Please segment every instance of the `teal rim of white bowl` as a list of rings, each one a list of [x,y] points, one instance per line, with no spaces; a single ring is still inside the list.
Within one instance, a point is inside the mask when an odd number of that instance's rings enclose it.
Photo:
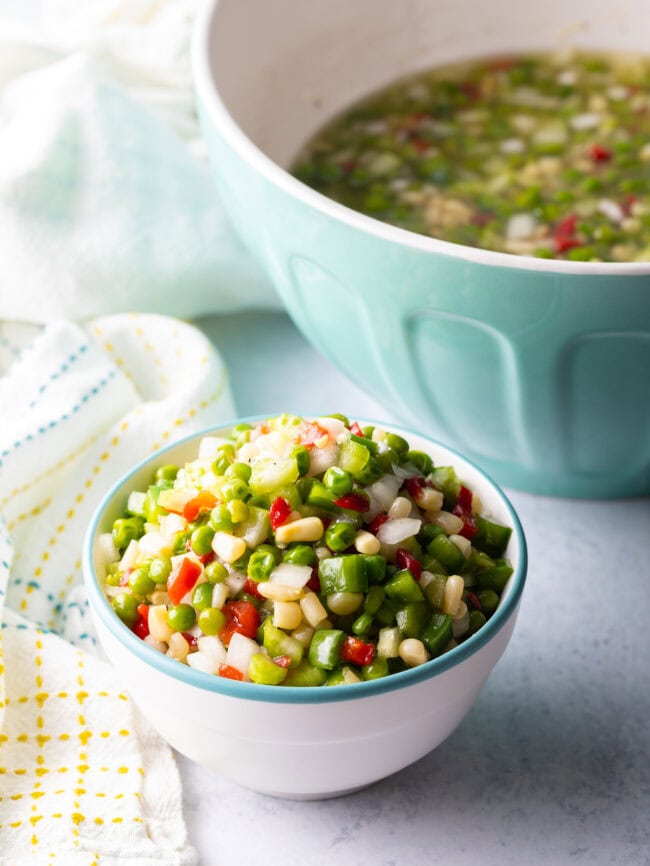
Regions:
[[[193,32],[191,54],[192,68],[195,90],[213,120],[234,149],[249,161],[267,179],[307,205],[327,214],[331,217],[392,242],[485,265],[558,273],[589,275],[644,275],[650,273],[650,262],[583,262],[559,259],[546,259],[500,252],[454,243],[418,234],[371,217],[337,202],[306,185],[264,153],[241,128],[223,101],[215,83],[210,66],[210,38],[212,31],[212,19],[219,0],[205,3],[197,18]]]
[[[506,507],[519,547],[519,562],[509,581],[507,596],[492,616],[476,633],[451,650],[419,666],[377,679],[338,686],[272,686],[232,680],[192,669],[150,647],[118,618],[101,588],[93,564],[94,540],[105,510],[119,489],[132,477],[148,465],[157,463],[165,454],[181,445],[231,428],[240,423],[254,423],[267,419],[268,414],[241,418],[218,424],[181,438],[146,457],[114,483],[97,507],[85,536],[83,551],[83,575],[91,606],[102,623],[125,648],[157,671],[196,688],[234,698],[265,702],[295,704],[329,703],[359,699],[401,689],[421,683],[456,666],[484,647],[506,624],[515,612],[525,585],[527,569],[527,547],[521,523],[510,501],[495,481],[476,464],[457,451],[424,435],[392,423],[362,419],[364,423],[380,425],[405,434],[420,435],[434,446],[442,448],[472,467],[485,478]]]

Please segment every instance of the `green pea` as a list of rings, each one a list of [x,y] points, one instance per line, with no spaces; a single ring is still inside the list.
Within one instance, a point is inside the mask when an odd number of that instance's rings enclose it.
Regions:
[[[317,556],[314,549],[310,546],[306,544],[297,544],[286,549],[283,554],[283,562],[287,562],[292,564],[306,566],[314,566],[317,560]]]
[[[149,576],[157,583],[164,583],[171,572],[171,561],[169,557],[163,556],[152,558],[149,567]]]
[[[248,424],[250,423],[243,422],[239,424],[234,426],[230,434],[230,439],[237,439],[237,437],[243,434],[248,433],[252,430],[252,425]]]
[[[155,589],[156,581],[151,578],[149,574],[149,570],[145,567],[137,567],[129,574],[129,585],[132,589],[134,593],[140,596],[146,596]]]
[[[112,603],[113,609],[117,615],[126,625],[131,626],[136,622],[138,614],[137,615],[138,600],[132,595],[128,593],[123,593],[114,597]]]
[[[353,478],[350,472],[339,467],[332,466],[326,470],[323,479],[325,485],[337,498],[350,493],[353,487]]]
[[[222,611],[217,608],[209,607],[200,611],[198,618],[198,625],[204,635],[210,636],[218,634],[224,626],[226,622],[226,618]]]
[[[477,591],[476,595],[481,605],[481,608],[486,617],[490,617],[497,609],[499,602],[499,596],[494,590],[488,589],[482,589]]]
[[[433,462],[430,456],[424,452],[417,450],[410,450],[407,454],[407,460],[410,462],[425,476],[429,475],[433,470]]]
[[[253,581],[258,582],[268,580],[272,572],[278,564],[280,554],[279,550],[271,545],[262,544],[252,553],[248,562],[247,574]]]
[[[225,470],[225,476],[229,478],[236,478],[246,483],[249,481],[252,471],[251,467],[248,463],[240,462],[234,462]]]
[[[346,522],[338,521],[329,525],[325,533],[325,543],[333,552],[342,552],[353,544],[356,533],[356,528],[351,524]]]
[[[187,545],[191,536],[191,532],[187,531],[177,532],[174,538],[172,550],[173,555],[179,555],[187,552]]]
[[[178,475],[179,467],[172,464],[166,464],[156,469],[155,476],[155,481],[174,481]]]
[[[390,672],[387,660],[382,657],[378,656],[368,665],[366,665],[361,668],[361,674],[364,680],[371,680],[387,676]]]
[[[250,496],[250,490],[247,484],[241,479],[236,477],[230,479],[221,485],[220,492],[223,499],[227,502],[233,500],[243,500]]]
[[[244,522],[249,518],[250,512],[248,505],[239,499],[233,499],[226,504],[233,523],[238,524]]]
[[[223,504],[218,504],[211,512],[209,520],[210,526],[216,531],[231,532],[234,528],[234,522],[230,511],[227,506]]]
[[[211,606],[213,588],[212,583],[206,582],[198,585],[195,588],[192,595],[192,605],[196,611],[201,611]]]
[[[205,555],[211,552],[212,548],[212,541],[216,532],[210,525],[203,525],[194,530],[191,535],[190,540],[191,549],[199,556]]]
[[[291,452],[291,456],[295,459],[298,470],[300,476],[304,476],[308,472],[310,467],[311,457],[309,450],[304,446],[294,446]]]
[[[220,446],[217,450],[212,465],[212,470],[215,475],[220,476],[224,475],[229,466],[234,462],[235,452],[235,446],[229,443]]]
[[[207,581],[212,585],[224,582],[228,576],[228,572],[223,564],[215,560],[206,565],[204,572]]]
[[[107,586],[119,586],[121,578],[121,573],[119,569],[119,563],[115,562],[108,565],[107,564],[105,576],[105,582]]]
[[[386,445],[396,451],[398,455],[403,456],[408,453],[409,447],[407,440],[397,434],[388,432],[384,440]]]
[[[196,612],[191,604],[179,604],[169,608],[166,618],[169,626],[173,630],[177,632],[184,632],[189,630],[195,624],[196,618]]]
[[[136,540],[141,537],[144,531],[144,522],[142,518],[136,516],[127,518],[118,518],[114,523],[112,529],[112,534],[114,542],[119,551],[124,551],[132,540]]]

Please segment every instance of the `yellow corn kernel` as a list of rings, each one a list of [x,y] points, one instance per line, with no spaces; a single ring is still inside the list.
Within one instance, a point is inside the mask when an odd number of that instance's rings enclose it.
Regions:
[[[355,534],[354,545],[358,553],[366,555],[373,555],[378,554],[381,546],[379,540],[370,532],[364,530],[360,530]]]
[[[462,595],[465,587],[463,578],[458,575],[452,575],[447,578],[444,590],[443,606],[442,608],[443,612],[452,616],[456,615],[459,609],[462,599]]]
[[[293,542],[314,542],[319,540],[323,536],[324,528],[322,521],[319,517],[314,516],[310,516],[293,521],[279,526],[275,531],[275,535],[276,541],[280,544],[287,544]]]
[[[226,532],[219,531],[215,533],[212,544],[213,551],[224,561],[228,563],[231,563],[242,557],[246,550],[246,543],[243,539]]]
[[[425,487],[420,489],[416,496],[413,497],[416,504],[422,509],[428,512],[437,512],[441,510],[443,505],[444,497],[441,491],[431,488]]]
[[[167,607],[163,604],[149,606],[148,617],[148,625],[150,634],[153,639],[162,642],[168,642],[173,632],[167,622]]]
[[[446,511],[440,511],[439,513],[431,517],[430,519],[432,523],[441,527],[447,535],[458,533],[462,528],[464,524],[463,520],[458,516]]]
[[[421,640],[414,638],[407,638],[400,643],[399,650],[399,657],[410,667],[414,667],[422,664],[429,660],[430,656]]]
[[[302,619],[302,612],[299,604],[295,601],[289,602],[275,601],[273,612],[273,623],[276,627],[291,630],[298,627]]]
[[[304,618],[311,627],[315,628],[327,618],[327,612],[317,596],[314,592],[309,592],[300,600],[300,605],[302,612]]]
[[[166,605],[170,603],[170,600],[167,592],[163,590],[154,590],[154,592],[148,597],[152,605]]]
[[[169,639],[169,648],[166,654],[171,657],[180,661],[184,661],[186,659],[189,649],[189,644],[181,632],[174,632]]]
[[[256,585],[260,595],[275,602],[294,602],[300,600],[303,596],[303,588],[289,586],[273,582],[267,580]]]
[[[348,615],[358,610],[364,599],[364,594],[360,592],[335,592],[328,595],[326,599],[327,606],[332,613],[342,616]]]
[[[410,501],[404,497],[399,496],[395,498],[388,511],[388,515],[389,519],[397,519],[407,517],[411,514],[412,505]]]
[[[449,535],[449,540],[458,548],[465,558],[468,558],[471,552],[471,543],[468,539],[463,536],[456,534]]]

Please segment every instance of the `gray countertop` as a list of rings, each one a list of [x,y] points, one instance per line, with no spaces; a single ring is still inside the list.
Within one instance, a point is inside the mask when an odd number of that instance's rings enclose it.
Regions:
[[[522,520],[529,547],[528,581],[514,637],[471,712],[453,735],[428,756],[394,776],[349,797],[319,802],[280,801],[244,790],[179,756],[190,837],[203,866],[284,861],[312,866],[341,863],[357,866],[408,866],[455,862],[464,866],[502,864],[650,864],[650,500],[576,501],[537,497],[509,489],[509,495]],[[200,324],[220,349],[230,367],[233,390],[241,414],[338,411],[386,420],[397,420],[346,379],[310,347],[284,315],[256,313],[203,320]]]

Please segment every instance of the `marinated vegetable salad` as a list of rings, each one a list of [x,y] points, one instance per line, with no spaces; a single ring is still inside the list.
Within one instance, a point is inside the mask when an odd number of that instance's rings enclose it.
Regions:
[[[320,192],[352,208],[401,227],[452,242],[510,253],[585,261],[650,261],[650,59],[627,55],[573,55],[565,54],[506,58],[436,69],[393,85],[352,108],[319,133],[309,143],[292,170],[297,177]]]
[[[269,685],[314,686],[346,684],[375,679],[415,666],[444,653],[479,630],[494,613],[512,569],[504,555],[512,530],[484,517],[479,496],[462,483],[451,466],[434,466],[428,454],[410,448],[403,436],[375,427],[362,427],[339,414],[310,420],[284,414],[253,426],[242,424],[233,429],[229,438],[204,437],[196,459],[182,466],[160,465],[147,489],[132,491],[125,512],[98,541],[106,565],[105,590],[118,617],[151,647],[204,673]]]

